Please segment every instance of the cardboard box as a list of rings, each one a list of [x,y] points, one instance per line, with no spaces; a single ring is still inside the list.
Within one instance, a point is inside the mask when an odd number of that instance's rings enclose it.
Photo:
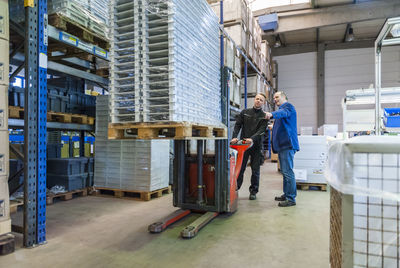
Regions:
[[[227,26],[224,28],[225,30],[235,43],[238,46],[245,52],[248,52],[248,39],[247,37],[245,27],[244,29],[243,25],[237,24],[238,25]]]
[[[8,176],[9,174],[9,134],[8,130],[3,130],[1,131],[0,132],[0,176]]]
[[[0,235],[11,232],[10,210],[9,203],[9,197],[8,180],[8,176],[0,176]]]
[[[249,16],[248,18],[249,12],[248,5],[247,1],[243,0],[224,0],[223,6],[224,12],[223,17],[224,15],[224,23],[231,22],[235,22],[242,21],[246,26],[247,28],[248,24]],[[213,3],[210,5],[213,10],[219,19],[220,17],[220,3],[219,1],[215,3]],[[214,2],[216,1],[211,1]]]
[[[276,154],[272,152],[271,153],[271,161],[278,161],[278,154]]]
[[[3,130],[7,130],[8,128],[8,87],[4,86],[0,86],[0,131]]]
[[[301,127],[300,130],[300,135],[313,135],[313,127]]]
[[[225,38],[224,41],[224,65],[232,69],[234,69],[235,54],[236,48],[234,48],[233,44],[229,39]]]
[[[336,136],[338,132],[338,125],[336,124],[324,124],[324,125],[319,127],[318,130],[318,135],[328,136],[335,137],[337,137]]]
[[[234,60],[234,66],[233,71],[234,69],[234,73],[237,77],[241,78],[241,61],[239,56],[237,55],[235,55]]]
[[[9,82],[9,43],[7,40],[1,39],[0,40],[0,52],[1,50],[0,57],[0,85],[4,85],[8,86]]]
[[[0,0],[0,38],[8,41],[9,39],[9,11],[8,0]]]

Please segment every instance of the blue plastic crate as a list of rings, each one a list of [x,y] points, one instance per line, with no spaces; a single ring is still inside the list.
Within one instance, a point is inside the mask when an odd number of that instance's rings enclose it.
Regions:
[[[387,127],[400,127],[400,108],[384,108],[384,125]],[[392,115],[394,114],[399,114],[397,115]]]
[[[276,30],[278,27],[278,17],[277,13],[272,13],[274,14],[263,15],[258,17],[258,21],[261,28],[264,31]]]

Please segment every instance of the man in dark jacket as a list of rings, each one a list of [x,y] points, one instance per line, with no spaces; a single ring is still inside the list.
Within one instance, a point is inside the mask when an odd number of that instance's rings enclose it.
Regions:
[[[243,175],[246,168],[249,157],[251,157],[251,170],[252,168],[251,185],[249,188],[250,193],[249,200],[255,200],[259,187],[260,167],[262,154],[261,151],[262,146],[261,141],[268,124],[268,122],[265,118],[265,114],[262,110],[262,106],[265,104],[266,98],[265,94],[260,93],[255,96],[254,105],[252,108],[243,110],[237,117],[232,137],[231,143],[237,143],[238,141],[237,137],[241,129],[241,139],[248,143],[253,142],[253,146],[244,153],[244,155],[240,173],[237,182],[238,188],[239,190],[243,182]]]
[[[293,164],[294,154],[300,150],[297,135],[297,114],[294,106],[288,102],[286,94],[281,91],[274,94],[274,102],[280,108],[276,111],[271,113],[266,113],[266,119],[275,119],[272,134],[272,148],[274,153],[278,153],[278,155],[281,171],[283,175],[283,190],[284,194],[275,198],[276,201],[280,201],[278,205],[281,207],[295,206],[297,204],[295,199],[297,194],[295,176],[293,170]]]

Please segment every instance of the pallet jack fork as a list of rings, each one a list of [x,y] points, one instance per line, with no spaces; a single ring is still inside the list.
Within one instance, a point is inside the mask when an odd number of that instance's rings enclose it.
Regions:
[[[244,152],[253,145],[241,141],[236,144],[231,144],[229,152],[229,169],[224,167],[227,161],[223,161],[223,152],[217,151],[219,147],[222,150],[224,145],[227,145],[227,141],[216,141],[216,152],[214,161],[215,167],[214,180],[205,181],[203,177],[203,171],[208,168],[204,165],[207,161],[203,159],[203,141],[199,140],[197,143],[197,155],[196,164],[197,174],[189,173],[189,181],[185,175],[185,172],[192,163],[190,164],[191,157],[187,157],[185,151],[185,141],[175,141],[175,148],[176,156],[174,165],[176,178],[174,182],[174,206],[182,207],[163,219],[148,226],[149,233],[160,233],[174,223],[180,220],[193,212],[204,212],[204,214],[182,230],[180,235],[184,238],[192,238],[207,224],[221,213],[234,213],[237,209],[238,194],[237,187],[237,179],[239,175],[243,160]],[[197,195],[193,201],[185,201],[191,198],[186,195],[190,182],[193,182],[193,176],[197,177]],[[214,191],[205,193],[205,189],[209,189],[214,187]],[[211,200],[213,205],[206,203]],[[205,197],[209,196],[208,201]]]

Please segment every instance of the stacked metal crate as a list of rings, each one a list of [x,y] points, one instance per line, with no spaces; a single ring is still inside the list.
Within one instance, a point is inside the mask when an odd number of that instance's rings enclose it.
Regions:
[[[221,120],[219,48],[219,32],[218,19],[205,1],[193,1],[171,0],[165,1],[145,0],[139,1],[116,0],[111,3],[111,19],[110,23],[113,30],[111,34],[111,99],[110,106],[112,123],[135,122],[183,121],[219,125]]]
[[[71,20],[89,29],[95,33],[101,36],[108,37],[108,12],[109,8],[108,4],[109,0],[74,0],[70,1],[62,0],[48,0],[48,10],[49,14],[58,13],[63,15],[67,17]]]
[[[169,186],[169,161],[164,160],[169,158],[170,140],[107,140],[107,131],[109,114],[108,113],[108,96],[97,96],[96,123],[95,163],[94,185],[98,187],[104,187],[117,189],[143,191],[151,191],[163,188]]]
[[[138,76],[135,72],[141,70],[140,62],[135,58],[138,45],[136,41],[138,32],[136,25],[137,25],[138,16],[136,15],[138,7],[138,1],[122,1],[117,1],[113,4],[112,13],[110,24],[112,25],[110,34],[111,40],[110,58],[111,66],[110,70],[111,112],[111,121],[116,122],[135,122],[139,121],[139,103]]]
[[[11,232],[11,221],[9,215],[9,190],[8,186],[9,168],[9,142],[8,119],[8,88],[9,80],[8,76],[9,72],[9,26],[8,1],[2,0],[0,2],[0,49],[3,53],[0,53],[0,235]]]

